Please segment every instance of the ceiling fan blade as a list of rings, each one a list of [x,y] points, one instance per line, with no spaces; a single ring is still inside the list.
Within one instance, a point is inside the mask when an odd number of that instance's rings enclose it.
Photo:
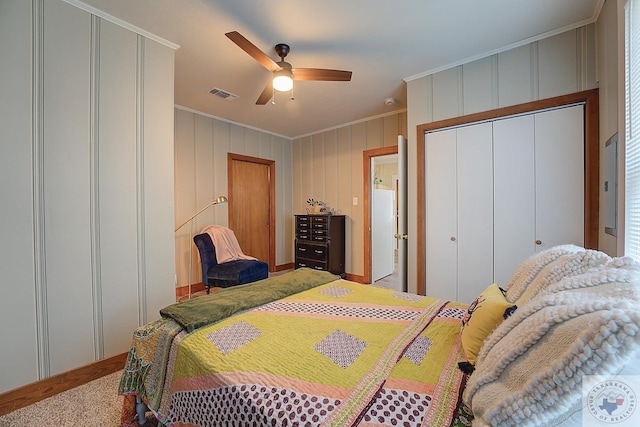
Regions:
[[[236,31],[225,33],[226,36],[248,54],[270,71],[276,71],[282,68],[272,59],[258,48],[246,38]]]
[[[348,71],[324,69],[306,68],[295,68],[293,71],[293,80],[304,80],[327,81],[351,81],[352,72]]]
[[[272,82],[270,80],[258,98],[256,102],[256,105],[264,105],[272,98],[273,94]]]

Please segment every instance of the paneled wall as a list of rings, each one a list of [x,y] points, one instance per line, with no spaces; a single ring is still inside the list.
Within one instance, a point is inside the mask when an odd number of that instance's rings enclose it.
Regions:
[[[234,153],[275,161],[276,169],[276,266],[293,262],[293,224],[291,196],[292,192],[291,141],[287,138],[268,133],[182,108],[175,107],[175,226],[178,227],[219,195],[228,195],[227,154]],[[193,234],[197,234],[203,227],[212,224],[228,226],[228,205],[224,204],[210,207],[194,219],[193,224],[188,224],[181,228],[175,235],[177,287],[201,282],[201,274],[197,250],[191,239]]]
[[[159,309],[175,300],[173,256],[173,83],[174,45],[142,36],[61,0],[3,0],[0,4],[0,118],[0,198],[2,202],[0,261],[3,295],[0,299],[0,367],[0,393],[128,350],[134,328],[159,317]]]
[[[329,130],[294,140],[292,145],[293,159],[293,213],[305,213],[307,206],[306,201],[310,198],[321,200],[339,213],[347,216],[345,227],[346,249],[346,273],[357,276],[364,276],[364,254],[363,250],[364,234],[363,191],[363,151],[397,144],[398,134],[407,135],[406,120],[406,112],[402,111]]]
[[[407,82],[408,110],[408,132],[409,232],[408,247],[409,251],[408,280],[408,290],[416,291],[416,263],[417,251],[415,235],[417,228],[417,215],[412,213],[420,209],[416,204],[416,144],[425,140],[416,136],[416,126],[420,124],[567,94],[598,87],[596,76],[596,44],[595,23],[568,31],[491,56],[412,80]]]

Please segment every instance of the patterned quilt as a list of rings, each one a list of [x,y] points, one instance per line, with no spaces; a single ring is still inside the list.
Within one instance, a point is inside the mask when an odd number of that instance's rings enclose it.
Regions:
[[[171,319],[164,319],[137,330],[120,388],[121,394],[142,396],[162,424],[177,426],[294,426],[374,426],[399,425],[422,426],[450,426],[457,412],[465,377],[456,366],[464,357],[459,337],[460,324],[466,305],[338,280],[257,307],[187,333]],[[161,370],[153,361],[156,357],[167,362]]]

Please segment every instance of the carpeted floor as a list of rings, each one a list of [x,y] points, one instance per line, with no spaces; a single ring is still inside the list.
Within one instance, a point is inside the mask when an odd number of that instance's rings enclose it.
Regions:
[[[24,408],[15,411],[0,417],[0,427],[37,426],[74,427],[80,426],[95,427],[119,427],[123,398],[117,392],[122,370],[73,389],[61,393]]]

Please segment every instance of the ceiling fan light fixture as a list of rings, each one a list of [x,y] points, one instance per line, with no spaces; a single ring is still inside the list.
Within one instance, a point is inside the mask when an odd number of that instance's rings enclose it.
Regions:
[[[293,81],[292,74],[291,70],[285,69],[280,70],[273,72],[273,79],[272,83],[275,90],[283,92],[290,91],[293,87]]]
[[[229,39],[254,59],[260,63],[263,67],[272,72],[272,81],[267,84],[256,101],[256,105],[264,105],[271,99],[273,103],[276,90],[284,92],[291,91],[291,99],[293,99],[293,89],[294,71],[295,73],[295,80],[322,81],[351,81],[352,71],[312,68],[299,68],[293,69],[290,63],[286,62],[285,59],[290,51],[289,45],[282,43],[275,44],[274,50],[280,59],[280,61],[276,62],[246,38],[236,31],[232,31],[225,34]]]

